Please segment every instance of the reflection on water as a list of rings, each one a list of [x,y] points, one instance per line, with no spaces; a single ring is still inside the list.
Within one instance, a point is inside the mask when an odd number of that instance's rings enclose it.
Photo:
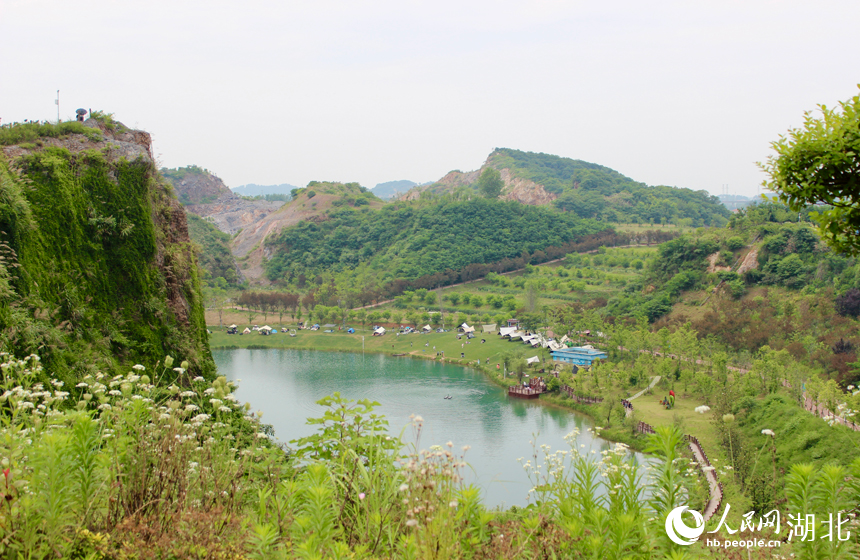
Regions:
[[[305,425],[306,418],[322,416],[322,408],[314,402],[337,391],[347,399],[370,399],[381,403],[376,411],[387,416],[392,433],[398,433],[409,425],[410,414],[421,415],[425,421],[420,443],[421,448],[453,441],[455,451],[466,445],[472,446],[465,456],[474,472],[467,473],[467,480],[482,487],[486,505],[526,505],[530,483],[517,458],[533,455],[533,434],[539,434],[537,444],[548,444],[553,450],[569,448],[563,437],[576,428],[580,433],[576,442],[581,451],[599,453],[612,445],[586,431],[593,425],[587,417],[527,400],[509,399],[503,389],[492,384],[480,373],[467,368],[408,358],[396,358],[378,354],[361,354],[279,349],[246,350],[213,350],[219,372],[231,380],[241,380],[236,397],[264,412],[263,421],[272,425],[279,440],[285,442],[312,434],[316,427]],[[408,428],[403,437],[409,442],[413,436]],[[644,456],[636,454],[637,460],[642,461]]]

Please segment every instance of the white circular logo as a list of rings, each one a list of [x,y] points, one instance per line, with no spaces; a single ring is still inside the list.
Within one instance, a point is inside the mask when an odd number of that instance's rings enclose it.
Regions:
[[[686,506],[681,506],[672,510],[667,517],[665,527],[668,537],[677,544],[682,545],[691,545],[697,542],[698,538],[704,531],[704,520],[702,515],[698,512],[690,509]],[[682,515],[685,511],[689,511],[692,515],[696,523],[695,527],[688,527],[682,519]]]

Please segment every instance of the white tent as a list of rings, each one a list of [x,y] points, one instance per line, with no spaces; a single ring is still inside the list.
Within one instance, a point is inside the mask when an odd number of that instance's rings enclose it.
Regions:
[[[424,325],[426,326],[422,327],[422,331],[429,332],[433,329],[431,327],[430,325]]]
[[[488,324],[486,325],[482,325],[482,332],[485,333],[491,333],[495,332],[497,324]]]
[[[516,327],[503,327],[499,329],[499,335],[503,337],[509,336],[515,332],[516,332]]]
[[[475,332],[475,328],[470,326],[465,323],[463,323],[460,327],[461,330],[462,328],[463,333],[467,333],[466,334]]]
[[[232,324],[227,328],[235,329],[233,328],[237,328],[237,325],[233,324]]]
[[[527,364],[538,363],[540,363],[539,357],[538,356],[534,356],[530,358],[529,358],[526,360]]]
[[[273,329],[270,326],[266,325],[264,326],[259,328],[259,333],[262,334],[266,335],[270,334]]]
[[[243,334],[250,334],[251,332],[251,330],[250,329],[246,327],[243,332]]]
[[[567,335],[564,335],[560,340],[559,342],[562,344],[563,344],[566,342],[570,341],[570,340]]]
[[[385,328],[381,327],[377,327],[373,332],[373,336],[380,336],[384,335],[386,331]]]

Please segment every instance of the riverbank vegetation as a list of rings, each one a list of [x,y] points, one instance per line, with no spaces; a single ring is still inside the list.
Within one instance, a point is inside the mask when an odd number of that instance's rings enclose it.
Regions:
[[[551,450],[535,442],[534,455],[523,463],[534,485],[529,507],[494,512],[481,505],[478,489],[462,484],[469,448],[453,450],[451,444],[421,441],[423,420],[416,416],[404,440],[393,435],[370,401],[350,402],[336,394],[321,400],[322,416],[308,420],[319,430],[281,450],[269,438],[272,432],[233,397],[235,386],[221,377],[212,382],[193,376],[168,356],[151,370],[139,364],[117,377],[95,373],[68,387],[43,370],[36,355],[20,361],[2,353],[3,393],[2,455],[4,508],[0,508],[0,553],[3,557],[112,559],[183,558],[542,558],[547,554],[570,558],[692,558],[714,553],[701,543],[688,548],[672,543],[663,529],[665,516],[680,504],[697,503],[698,480],[680,460],[684,441],[678,428],[662,427],[648,440],[648,450],[663,460],[645,477],[631,464],[623,445],[600,457],[582,456],[577,449]],[[858,498],[853,482],[860,473],[860,464],[830,472],[792,470],[784,497],[791,503],[810,498],[831,512]],[[823,543],[831,559],[856,554],[856,541]],[[759,528],[756,537],[770,533]]]

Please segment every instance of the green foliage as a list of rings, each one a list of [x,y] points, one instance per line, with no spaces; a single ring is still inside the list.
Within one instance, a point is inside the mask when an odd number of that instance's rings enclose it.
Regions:
[[[192,241],[199,245],[200,249],[197,253],[199,265],[212,278],[224,278],[230,285],[237,285],[241,283],[237,270],[237,265],[229,247],[230,235],[219,230],[210,222],[193,213],[186,213],[189,235]]]
[[[492,199],[498,198],[502,191],[504,184],[499,171],[491,167],[486,167],[479,177],[477,184],[479,190],[484,197]]]
[[[765,184],[777,193],[777,198],[796,212],[812,204],[821,203],[828,205],[812,214],[825,241],[839,251],[855,255],[860,253],[860,242],[857,235],[860,225],[860,176],[860,95],[856,95],[849,100],[841,103],[836,110],[820,105],[821,117],[816,119],[810,112],[805,113],[803,128],[789,130],[788,134],[771,144],[775,152],[762,167],[771,177]]]
[[[546,190],[559,196],[555,203],[558,208],[576,213],[582,217],[603,219],[612,222],[657,224],[687,219],[695,226],[722,225],[731,214],[716,198],[703,191],[694,191],[663,186],[650,187],[634,181],[611,169],[592,163],[540,153],[535,153],[502,148],[495,150],[488,160],[496,169],[509,168],[513,176],[533,181],[544,186]]]
[[[0,347],[24,354],[39,351],[53,371],[71,381],[86,371],[130,361],[155,361],[166,353],[184,353],[198,372],[211,373],[214,369],[208,349],[197,270],[190,244],[176,239],[180,220],[184,221],[182,211],[156,179],[152,164],[146,160],[110,162],[101,152],[85,151],[73,154],[62,148],[50,148],[20,157],[15,163],[21,175],[12,175],[4,161],[0,161],[0,194],[7,202],[0,211],[0,238],[6,247],[0,279],[7,278],[7,297],[0,305]]]
[[[28,123],[14,123],[0,126],[0,145],[8,146],[25,143],[34,143],[39,146],[41,138],[61,138],[73,134],[81,134],[94,141],[102,140],[103,136],[99,130],[88,127],[77,121],[68,121],[57,124],[32,122]]]
[[[268,278],[275,280],[300,270],[317,273],[323,270],[340,271],[365,263],[372,269],[382,271],[384,279],[413,279],[448,269],[457,270],[474,263],[490,263],[518,257],[525,251],[534,252],[552,246],[561,246],[604,228],[599,224],[543,208],[485,199],[460,202],[446,202],[420,207],[391,205],[378,209],[355,210],[344,208],[330,211],[328,220],[321,222],[304,222],[284,230],[266,243],[273,253],[266,265]],[[516,243],[512,242],[512,233],[516,231]]]

